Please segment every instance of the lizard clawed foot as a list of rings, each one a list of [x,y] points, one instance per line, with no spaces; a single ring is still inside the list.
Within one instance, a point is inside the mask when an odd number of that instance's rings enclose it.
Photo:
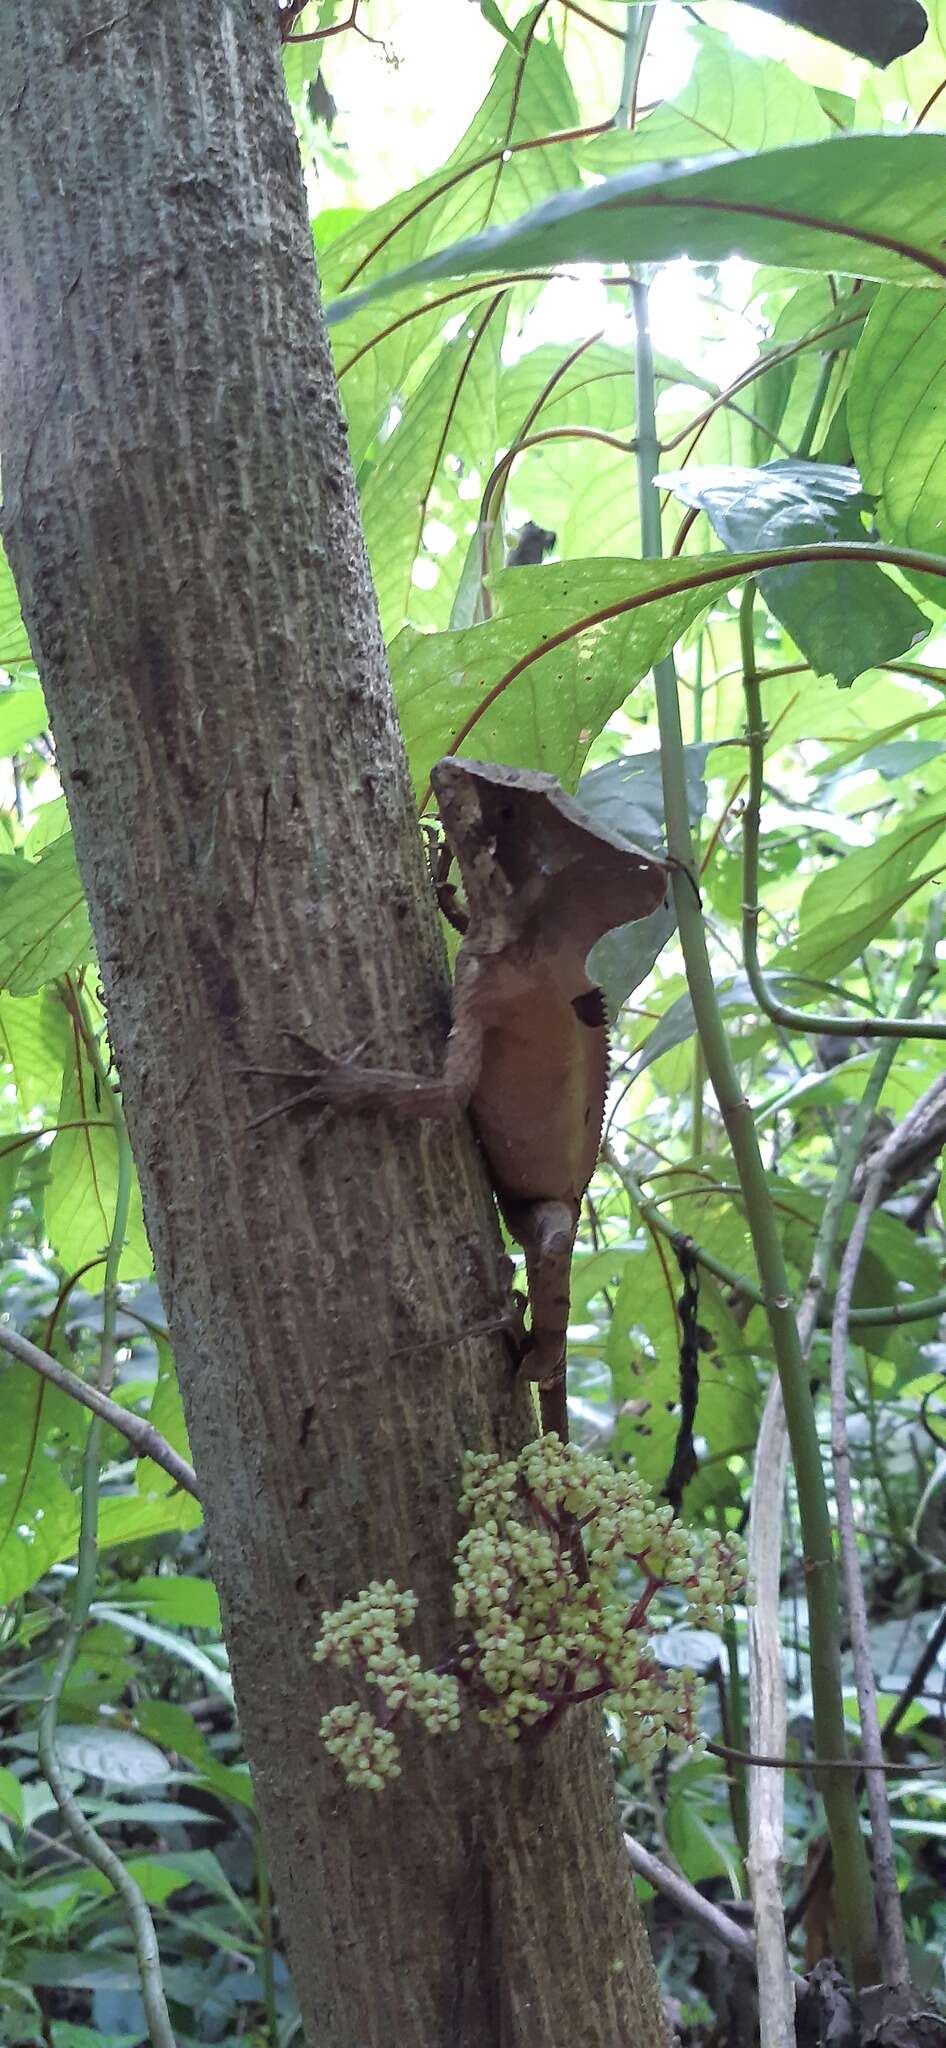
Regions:
[[[270,1121],[295,1109],[312,1104],[327,1105],[350,1092],[353,1066],[364,1048],[363,1043],[342,1059],[315,1048],[298,1033],[289,1030],[279,1033],[300,1048],[304,1064],[297,1068],[250,1066],[237,1069],[243,1075],[297,1083],[297,1092],[250,1120],[246,1127],[248,1131],[256,1130]]]

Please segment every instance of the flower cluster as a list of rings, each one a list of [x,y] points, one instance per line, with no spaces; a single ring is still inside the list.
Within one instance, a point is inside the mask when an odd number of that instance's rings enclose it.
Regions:
[[[319,1727],[327,1748],[342,1763],[348,1784],[380,1791],[385,1780],[400,1775],[396,1738],[389,1723],[405,1708],[417,1715],[431,1734],[459,1726],[459,1695],[457,1677],[423,1670],[418,1655],[407,1655],[398,1637],[416,1614],[416,1595],[399,1590],[393,1580],[371,1583],[363,1592],[323,1618],[322,1631],[314,1653],[315,1661],[346,1669],[357,1665],[380,1698],[378,1716],[352,1702],[325,1713]]]
[[[663,1748],[681,1749],[697,1742],[698,1685],[693,1673],[664,1670],[652,1651],[650,1604],[661,1587],[678,1586],[688,1597],[688,1620],[711,1628],[744,1586],[744,1557],[738,1539],[698,1538],[655,1501],[639,1476],[548,1434],[508,1463],[489,1455],[467,1457],[461,1508],[472,1526],[458,1548],[455,1611],[465,1633],[456,1664],[487,1725],[510,1739],[555,1720],[567,1707],[610,1693],[622,1714],[628,1755],[647,1762]],[[634,1596],[628,1597],[629,1567],[633,1568]]]
[[[393,1721],[407,1708],[432,1732],[457,1729],[461,1686],[488,1727],[510,1740],[549,1728],[568,1707],[612,1694],[624,1721],[626,1751],[638,1762],[698,1743],[698,1683],[692,1672],[666,1670],[654,1655],[651,1604],[661,1588],[678,1588],[687,1600],[687,1620],[706,1627],[719,1626],[723,1613],[744,1590],[744,1552],[738,1538],[700,1537],[685,1528],[634,1473],[548,1434],[505,1463],[494,1455],[467,1455],[460,1509],[470,1526],[457,1548],[454,1608],[462,1636],[452,1655],[438,1672],[421,1670],[419,1657],[405,1653],[399,1638],[416,1613],[416,1596],[377,1581],[325,1619],[315,1658],[346,1668],[357,1666],[378,1700],[376,1714],[351,1702],[325,1715],[320,1728],[329,1749],[342,1763],[349,1783],[377,1789],[400,1772]]]

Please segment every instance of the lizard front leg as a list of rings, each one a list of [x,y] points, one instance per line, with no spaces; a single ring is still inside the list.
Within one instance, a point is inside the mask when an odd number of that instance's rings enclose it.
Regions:
[[[457,1009],[447,1042],[443,1069],[439,1076],[416,1076],[401,1070],[365,1066],[318,1050],[297,1037],[306,1063],[297,1070],[257,1068],[243,1070],[265,1077],[296,1082],[296,1093],[253,1118],[247,1128],[252,1130],[293,1109],[313,1105],[330,1106],[344,1112],[377,1111],[399,1118],[440,1119],[460,1113],[468,1104],[479,1075],[482,1046],[482,1027],[470,1009]]]
[[[525,1254],[530,1308],[530,1327],[520,1367],[538,1386],[543,1431],[555,1431],[565,1443],[568,1439],[565,1381],[570,1294],[570,1267],[578,1221],[578,1204],[546,1200],[502,1204],[509,1229],[522,1245]]]

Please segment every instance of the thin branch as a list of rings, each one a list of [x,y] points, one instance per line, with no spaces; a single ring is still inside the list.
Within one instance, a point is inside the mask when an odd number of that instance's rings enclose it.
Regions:
[[[143,1894],[123,1861],[95,1830],[72,1791],[57,1749],[56,1732],[59,1704],[77,1654],[93,1596],[98,1562],[97,1524],[99,1476],[103,1422],[97,1415],[90,1426],[83,1458],[81,1518],[73,1604],[40,1713],[38,1728],[38,1750],[41,1767],[64,1821],[76,1845],[90,1864],[104,1875],[121,1902],[131,1931],[151,2048],[176,2048],[161,1977],[160,1957],[152,1918]],[[118,1099],[103,1070],[93,1037],[81,1015],[81,998],[75,997],[75,1011],[112,1114],[118,1149],[118,1178],[115,1209],[106,1262],[99,1391],[105,1398],[114,1374],[118,1301],[118,1270],[127,1224],[132,1175],[131,1152]]]
[[[739,1926],[684,1878],[648,1851],[626,1832],[623,1837],[624,1846],[632,1869],[689,1916],[699,1921],[710,1934],[723,1943],[751,1967],[755,1967],[756,1953],[755,1942],[751,1933]]]
[[[846,1415],[846,1380],[850,1302],[872,1217],[897,1169],[898,1156],[941,1106],[946,1092],[946,1077],[940,1076],[920,1098],[876,1156],[868,1174],[859,1212],[842,1260],[838,1283],[831,1343],[832,1444],[839,1538],[859,1708],[870,1817],[883,1977],[894,1990],[906,1996],[911,1988],[888,1800],[879,1767],[883,1761],[865,1593],[858,1555]]]
[[[98,1386],[87,1382],[11,1327],[0,1324],[0,1348],[89,1409],[98,1419],[123,1435],[139,1457],[147,1457],[163,1468],[176,1483],[194,1498],[200,1500],[194,1469],[146,1419],[131,1412],[103,1393]]]

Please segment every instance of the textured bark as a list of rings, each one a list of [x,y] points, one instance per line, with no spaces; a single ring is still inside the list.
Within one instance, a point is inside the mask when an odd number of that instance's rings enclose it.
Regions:
[[[393,1129],[378,1118],[245,1128],[266,1098],[236,1070],[271,1057],[286,1026],[338,1051],[362,1041],[387,1063],[432,1068],[440,1058],[447,1007],[442,956],[419,849],[318,300],[302,187],[268,0],[168,0],[112,10],[107,0],[6,0],[0,137],[0,375],[5,535],[50,706],[97,946],[156,1264],[177,1357],[244,1732],[308,2038],[312,2044],[657,2044],[665,2037],[656,1982],[620,1849],[602,1728],[590,1717],[529,1750],[498,1752],[470,1725],[461,1741],[407,1740],[404,1777],[380,1799],[348,1793],[317,1739],[318,1719],[339,1688],[310,1658],[319,1612],[381,1573],[419,1590],[427,1652],[449,1640],[448,1572],[462,1449],[519,1443],[529,1418],[499,1339],[420,1349],[489,1313],[497,1228],[469,1130]]]

